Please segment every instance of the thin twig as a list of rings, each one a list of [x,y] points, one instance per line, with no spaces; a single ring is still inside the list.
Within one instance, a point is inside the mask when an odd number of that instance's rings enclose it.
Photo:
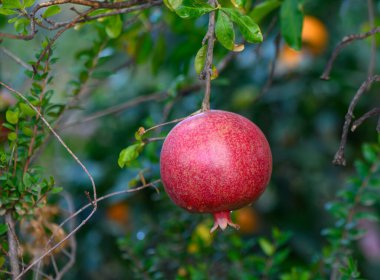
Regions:
[[[14,89],[0,81],[0,85],[4,86],[6,88],[13,93],[14,93],[32,108],[41,119],[55,137],[65,149],[81,167],[88,177],[91,182],[93,194],[93,202],[94,200],[93,208],[89,215],[73,230],[62,240],[54,246],[48,250],[41,256],[36,259],[24,270],[18,275],[16,279],[19,279],[29,270],[42,259],[53,251],[57,248],[64,242],[78,231],[92,216],[95,212],[97,208],[97,197],[96,186],[93,178],[83,163],[79,159],[66,144],[40,112],[23,94]]]
[[[341,141],[338,150],[335,155],[333,162],[333,164],[338,165],[346,165],[346,161],[344,157],[345,148],[347,141],[347,137],[349,129],[353,116],[353,112],[358,102],[361,97],[371,86],[374,82],[379,82],[380,80],[380,76],[378,75],[373,75],[375,76],[368,77],[366,81],[362,83],[362,84],[351,101],[350,105],[349,106],[348,111],[345,117],[345,121],[343,126],[343,130],[341,138]]]
[[[20,58],[7,49],[1,46],[0,45],[0,50],[5,54],[12,59],[17,63],[26,69],[30,71],[34,70],[32,68],[32,67],[25,62]]]
[[[215,22],[216,12],[212,10],[209,14],[209,19],[208,30],[202,42],[203,46],[207,40],[207,48],[206,59],[203,71],[201,72],[200,77],[203,80],[205,80],[205,91],[201,109],[202,111],[206,111],[210,109],[211,82],[212,73],[213,71],[212,69],[213,53],[215,37]],[[209,0],[209,4],[213,7],[217,6],[217,0]]]
[[[380,115],[380,108],[374,108],[364,114],[352,124],[351,131],[353,132],[367,119],[371,117]],[[379,130],[378,132],[380,132]]]
[[[255,97],[254,101],[256,101],[262,97],[270,88],[273,82],[274,74],[275,74],[276,66],[278,60],[280,45],[281,39],[280,32],[276,37],[274,41],[275,49],[275,54],[270,66],[269,76],[267,80],[260,93]]]
[[[8,227],[7,235],[8,239],[9,253],[8,253],[10,261],[12,276],[13,279],[17,279],[16,278],[20,273],[20,268],[18,262],[18,253],[16,237],[14,221],[12,215],[12,213],[8,211],[5,215],[5,220]]]
[[[193,113],[188,116],[181,118],[175,119],[168,122],[162,123],[159,124],[149,128],[145,130],[143,130],[142,135],[147,133],[148,132],[152,130],[154,130],[160,127],[175,123],[177,123],[186,119],[190,117],[198,114],[201,113],[201,110],[200,110]]]
[[[80,120],[75,122],[65,124],[61,127],[58,129],[65,129],[69,127],[85,123],[108,115],[115,114],[119,113],[127,109],[140,104],[143,103],[150,101],[158,101],[163,99],[167,97],[167,93],[165,92],[159,92],[144,96],[140,96],[132,100],[130,100],[124,103],[116,105],[116,106],[105,109],[95,113]]]
[[[329,60],[323,73],[321,77],[321,79],[325,80],[329,80],[329,76],[332,69],[332,67],[336,58],[342,49],[351,43],[355,41],[364,39],[377,33],[380,33],[380,27],[377,27],[365,33],[357,34],[350,35],[343,38],[343,39],[335,48]]]

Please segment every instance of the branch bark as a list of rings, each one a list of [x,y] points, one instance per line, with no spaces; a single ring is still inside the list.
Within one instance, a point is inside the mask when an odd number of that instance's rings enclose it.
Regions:
[[[5,220],[7,225],[8,225],[8,232],[7,232],[9,251],[9,256],[11,268],[12,275],[12,279],[16,279],[16,278],[20,273],[19,261],[18,256],[17,241],[15,231],[15,227],[14,222],[11,211],[8,211],[5,216]]]
[[[215,11],[211,11],[209,15],[209,19],[208,30],[205,37],[202,42],[203,46],[207,40],[207,51],[205,65],[203,70],[200,75],[200,79],[205,80],[205,92],[201,110],[206,111],[210,109],[211,84],[212,69],[213,53],[215,37],[215,19],[216,15]],[[216,0],[209,0],[209,4],[214,7],[218,4]]]

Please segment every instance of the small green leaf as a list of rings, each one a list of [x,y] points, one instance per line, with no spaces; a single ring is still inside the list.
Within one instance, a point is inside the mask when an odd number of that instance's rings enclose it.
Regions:
[[[36,115],[36,113],[33,108],[31,108],[28,104],[22,103],[19,104],[20,111],[24,114],[28,116],[31,116],[32,117]]]
[[[25,34],[27,32],[26,27],[30,24],[30,20],[26,18],[19,18],[15,21],[14,26],[15,30],[19,33],[21,33]]]
[[[169,0],[163,0],[164,5],[171,11],[174,12],[174,10],[170,3],[169,4]]]
[[[23,0],[23,8],[27,8],[32,6],[34,4],[35,0]]]
[[[267,256],[271,256],[273,255],[275,251],[275,247],[265,238],[260,238],[258,241],[260,246],[263,251]]]
[[[53,187],[51,191],[52,194],[56,194],[62,192],[63,191],[63,187]]]
[[[377,158],[378,152],[374,146],[369,144],[364,144],[362,147],[363,155],[366,160],[371,163],[375,162],[375,161]]]
[[[8,9],[21,9],[22,7],[22,6],[19,0],[3,0],[2,3],[3,6],[1,7]]]
[[[277,8],[281,5],[281,1],[277,0],[268,0],[266,1],[261,3],[254,7],[254,8],[249,14],[250,17],[257,23],[258,23],[264,18],[271,12]]]
[[[374,221],[378,221],[379,219],[379,218],[375,213],[367,212],[356,212],[354,215],[354,219],[357,220],[363,220]]]
[[[120,15],[114,15],[116,16],[109,17],[107,18],[106,23],[106,27],[105,29],[108,36],[112,39],[118,38],[120,34],[121,34],[123,26],[123,23],[120,17]]]
[[[222,8],[223,11],[229,16],[232,21],[238,25],[239,29],[243,36],[248,42],[253,43],[258,43],[263,41],[263,37],[261,31],[259,27],[253,20],[253,19],[248,16],[242,14],[238,11],[234,9],[228,8]]]
[[[55,5],[48,7],[44,12],[42,16],[44,18],[52,17],[53,16],[60,13],[61,11],[61,10],[60,6],[56,5]]]
[[[212,11],[215,10],[215,9],[204,1],[200,0],[168,0],[168,7],[171,7],[177,14],[179,16],[182,18],[195,18]]]
[[[197,74],[198,76],[203,71],[205,64],[206,57],[207,51],[207,44],[206,44],[202,46],[198,51],[195,58],[194,67]]]
[[[10,9],[7,9],[3,7],[0,7],[0,14],[3,15],[7,15],[5,16],[10,15],[18,14],[18,12],[14,10]]]
[[[12,142],[16,140],[17,138],[17,134],[14,132],[10,132],[8,135],[8,140]]]
[[[32,179],[30,174],[29,173],[25,173],[25,175],[23,177],[23,183],[26,189],[29,189],[31,187],[32,183]]]
[[[300,50],[302,46],[302,35],[303,17],[302,8],[300,0],[284,0],[281,6],[280,13],[280,17],[281,33],[286,43],[292,48],[296,50]]]
[[[118,166],[119,164],[120,168],[126,167],[130,165],[133,160],[137,159],[145,144],[141,142],[140,142],[127,147],[127,148],[122,150],[120,153],[118,161]]]
[[[230,50],[234,50],[235,33],[233,28],[233,24],[229,17],[222,11],[217,12],[217,18],[215,28],[215,33],[216,37],[221,44],[227,49]]]
[[[8,229],[7,225],[5,224],[0,224],[0,235],[2,235],[6,233]]]
[[[6,112],[6,119],[10,124],[14,124],[14,125],[18,123],[19,119],[19,112],[17,111],[11,111],[9,108]]]

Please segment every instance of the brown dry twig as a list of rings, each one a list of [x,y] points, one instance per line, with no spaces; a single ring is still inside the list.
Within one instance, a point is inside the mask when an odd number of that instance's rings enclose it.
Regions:
[[[353,112],[358,102],[361,97],[371,86],[374,82],[378,82],[380,81],[380,77],[379,75],[375,75],[370,77],[364,82],[362,84],[351,101],[351,102],[349,106],[347,114],[346,112],[345,121],[343,127],[343,133],[342,131],[341,141],[338,150],[335,155],[333,162],[333,164],[338,165],[346,165],[346,161],[344,157],[345,148],[347,141],[347,137],[350,125],[354,116],[353,117]]]
[[[377,33],[380,33],[380,28],[379,26],[365,33],[349,35],[343,38],[343,39],[335,48],[329,60],[321,77],[321,79],[325,80],[329,80],[329,76],[333,66],[335,60],[338,55],[343,48],[355,41],[364,39],[368,37],[372,36]]]
[[[380,108],[374,108],[364,114],[352,124],[351,131],[353,132],[367,119],[374,116],[379,116],[380,114]],[[380,131],[380,129],[378,125],[377,130],[379,133]]]

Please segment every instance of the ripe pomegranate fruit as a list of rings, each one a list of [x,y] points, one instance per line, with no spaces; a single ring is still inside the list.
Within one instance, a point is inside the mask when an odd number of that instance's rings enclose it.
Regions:
[[[205,213],[212,213],[215,221],[211,233],[219,227],[223,230],[229,225],[238,229],[236,224],[232,223],[230,216],[231,211],[246,206],[258,198],[263,192],[270,179],[272,168],[272,158],[269,145],[264,135],[256,125],[244,117],[234,113],[216,110],[210,110],[185,119],[176,125],[170,132],[166,138],[161,151],[160,168],[162,181],[166,191],[174,203],[190,212]]]

